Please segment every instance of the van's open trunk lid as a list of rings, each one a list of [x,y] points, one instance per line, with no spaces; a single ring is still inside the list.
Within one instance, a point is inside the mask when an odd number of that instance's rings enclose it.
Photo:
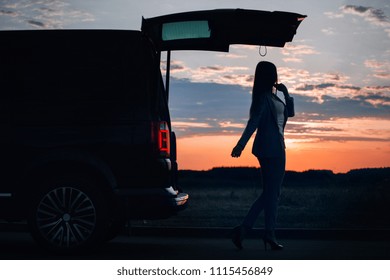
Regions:
[[[266,46],[283,47],[286,42],[291,42],[299,25],[306,16],[295,13],[275,11],[273,12],[256,10],[234,9],[218,9],[216,10],[211,10],[188,12],[168,15],[145,19],[143,17],[142,26],[142,31],[148,35],[154,43],[158,51],[181,50],[229,51],[229,45],[234,44],[240,44]]]

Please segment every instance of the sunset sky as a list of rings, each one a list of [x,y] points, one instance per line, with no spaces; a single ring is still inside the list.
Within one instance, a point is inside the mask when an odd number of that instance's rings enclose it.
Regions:
[[[178,159],[180,168],[203,170],[223,166],[258,166],[258,162],[251,153],[252,142],[249,142],[241,158],[231,158],[230,153],[244,128],[248,117],[254,69],[259,60],[272,61],[278,67],[279,81],[286,84],[295,100],[296,117],[290,119],[286,129],[287,159],[287,169],[299,171],[311,169],[330,169],[337,173],[357,168],[390,166],[390,2],[386,0],[356,1],[329,0],[325,1],[300,0],[296,1],[274,0],[270,1],[254,0],[229,1],[205,0],[190,1],[176,0],[146,0],[142,1],[128,0],[70,0],[66,1],[56,0],[0,0],[0,30],[17,29],[140,29],[142,16],[146,18],[167,14],[188,11],[227,8],[240,8],[273,11],[286,11],[300,13],[308,16],[301,24],[292,43],[286,44],[285,48],[267,48],[266,57],[259,56],[259,47],[237,45],[231,46],[229,53],[190,51],[178,51],[172,53],[172,73],[170,103],[173,126],[178,138]]]

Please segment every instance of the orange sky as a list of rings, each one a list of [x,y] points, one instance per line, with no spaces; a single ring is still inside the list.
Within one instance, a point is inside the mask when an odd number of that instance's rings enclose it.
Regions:
[[[341,142],[333,141],[329,141],[302,143],[291,141],[287,141],[287,170],[302,171],[313,169],[326,169],[333,170],[335,173],[346,172],[352,169],[372,167],[390,167],[390,143],[383,141],[347,141]],[[221,136],[202,136],[183,138],[178,138],[178,160],[180,169],[203,170],[207,170],[216,167],[249,166],[258,166],[257,159],[251,154],[251,150],[253,138],[248,143],[241,157],[237,159],[230,156],[231,151],[240,136]]]

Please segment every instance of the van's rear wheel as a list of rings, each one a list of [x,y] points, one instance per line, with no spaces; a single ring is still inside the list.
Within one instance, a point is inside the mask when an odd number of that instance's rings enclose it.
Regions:
[[[29,222],[32,234],[35,240],[41,245],[48,249],[61,253],[69,253],[98,244],[103,241],[106,233],[108,223],[107,206],[97,186],[88,180],[74,177],[68,177],[66,178],[52,180],[46,184],[39,196],[38,195],[34,201]]]

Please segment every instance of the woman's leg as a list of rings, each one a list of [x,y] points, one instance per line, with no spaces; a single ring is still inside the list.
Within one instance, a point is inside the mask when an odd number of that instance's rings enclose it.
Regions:
[[[232,240],[235,245],[240,249],[242,249],[242,241],[246,232],[252,228],[256,220],[263,209],[265,210],[265,224],[266,236],[268,239],[275,240],[274,231],[276,222],[277,210],[281,187],[285,171],[285,156],[278,158],[266,158],[259,160],[261,168],[263,183],[263,191],[259,197],[255,200],[240,226],[235,228]],[[279,244],[275,245],[278,249],[283,248]]]
[[[285,172],[285,156],[281,157],[263,158],[260,160],[262,171],[264,190],[264,200],[265,222],[265,227],[266,233],[270,238],[274,238],[274,231],[276,223],[277,214],[279,199],[281,191],[281,187],[283,180]]]
[[[242,225],[246,230],[252,229],[254,224],[260,213],[264,210],[265,204],[265,191],[266,185],[264,184],[264,180],[263,178],[263,188],[262,192],[258,198],[254,201],[250,209],[244,219]],[[264,173],[263,172],[263,169],[261,167],[260,172]],[[258,159],[260,164],[261,165],[260,159]],[[262,176],[264,179],[263,173]]]
[[[263,191],[261,195],[255,200],[247,214],[244,219],[242,225],[246,230],[252,229],[255,222],[261,212],[264,208],[265,203],[264,198],[264,188]]]

